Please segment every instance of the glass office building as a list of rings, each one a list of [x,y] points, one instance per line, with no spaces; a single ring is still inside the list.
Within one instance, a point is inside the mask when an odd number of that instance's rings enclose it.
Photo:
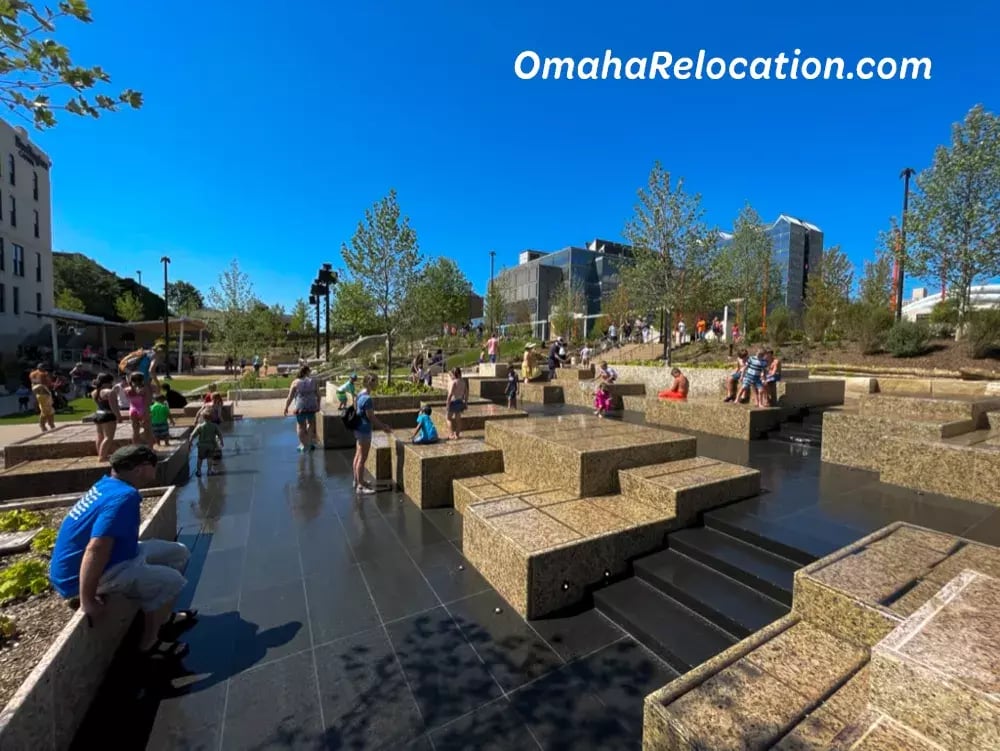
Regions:
[[[631,259],[631,248],[624,244],[595,239],[583,247],[571,246],[552,252],[525,250],[519,255],[519,265],[499,271],[496,278],[504,293],[508,308],[506,324],[532,321],[535,337],[548,338],[547,320],[553,295],[559,284],[579,288],[583,294],[586,308],[578,312],[593,318],[601,313],[601,300],[611,294],[620,282],[620,268]]]
[[[802,312],[806,298],[810,267],[816,268],[821,258],[823,249],[823,232],[817,226],[782,213],[775,222],[764,229],[773,242],[775,255],[782,273],[782,284],[783,298],[775,301],[775,305],[784,304],[789,310]],[[720,233],[722,247],[732,242],[732,233]]]

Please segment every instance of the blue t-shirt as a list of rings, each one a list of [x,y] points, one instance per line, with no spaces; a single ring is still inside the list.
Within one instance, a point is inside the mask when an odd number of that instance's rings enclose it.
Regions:
[[[755,356],[753,356],[748,359],[747,368],[745,374],[745,380],[752,381],[759,380],[766,367],[766,362]]]
[[[421,431],[421,439],[427,441],[436,440],[438,437],[435,427],[430,416],[424,413],[419,413],[417,419],[417,424]]]
[[[96,537],[113,537],[114,541],[107,568],[135,557],[138,553],[141,495],[137,489],[125,482],[109,475],[102,478],[74,505],[61,525],[51,557],[50,579],[55,590],[64,597],[76,596],[79,592],[80,567],[84,552],[90,540]]]
[[[360,419],[360,424],[354,431],[365,434],[372,433],[373,427],[371,422],[367,415],[367,410],[372,409],[372,400],[370,394],[365,392],[358,397],[355,408],[357,414]]]

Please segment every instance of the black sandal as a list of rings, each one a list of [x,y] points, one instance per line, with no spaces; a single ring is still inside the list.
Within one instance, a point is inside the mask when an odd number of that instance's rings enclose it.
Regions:
[[[183,659],[189,652],[189,645],[183,642],[175,641],[173,642],[161,640],[157,640],[157,642],[150,648],[141,652],[141,656],[154,662],[165,662],[170,660]]]
[[[198,615],[198,609],[188,609],[186,610],[179,610],[171,613],[168,619],[163,625],[174,627],[185,627],[194,623]]]

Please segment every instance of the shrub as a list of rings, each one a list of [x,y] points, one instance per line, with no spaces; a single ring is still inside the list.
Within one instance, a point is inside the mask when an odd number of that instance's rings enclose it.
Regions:
[[[40,594],[47,591],[50,587],[46,563],[38,559],[26,559],[10,565],[0,573],[0,605],[4,604],[31,594]]]
[[[8,616],[0,615],[0,642],[11,639],[16,636],[18,632],[16,624],[14,620]]]
[[[885,336],[893,324],[894,320],[893,314],[886,308],[862,303],[856,303],[848,307],[845,313],[845,327],[847,336],[858,343],[863,354],[875,354],[882,349]]]
[[[422,383],[414,383],[403,376],[397,376],[390,383],[380,382],[376,390],[377,394],[389,396],[392,395],[416,395],[434,393],[439,393],[441,390],[433,387],[428,387]]]
[[[966,328],[966,337],[969,356],[976,359],[981,359],[989,356],[995,348],[1000,347],[1000,307],[973,311],[968,316],[968,324]]]
[[[816,342],[823,341],[833,323],[833,313],[827,308],[816,305],[807,307],[803,319],[803,325],[805,332],[811,340]]]
[[[931,339],[950,339],[954,337],[955,331],[955,326],[950,323],[938,323],[932,322],[927,325],[928,332]]]
[[[886,335],[885,346],[894,357],[914,357],[926,353],[930,338],[928,328],[921,324],[905,320],[900,320],[893,325]]]
[[[767,338],[772,345],[778,346],[790,340],[797,329],[795,322],[791,313],[787,308],[779,307],[774,310],[768,315],[767,322]]]
[[[43,521],[41,516],[34,512],[19,509],[6,512],[0,513],[0,531],[9,532],[26,531],[43,526]]]
[[[50,556],[55,544],[57,535],[56,530],[49,528],[43,528],[33,539],[31,545],[32,551],[41,555]]]
[[[948,298],[938,303],[933,307],[929,317],[931,323],[938,324],[949,324],[953,327],[957,325],[959,321],[959,307],[958,300],[954,298]]]

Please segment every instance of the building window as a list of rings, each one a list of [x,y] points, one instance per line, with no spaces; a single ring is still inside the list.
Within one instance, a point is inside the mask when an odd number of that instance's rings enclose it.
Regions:
[[[15,315],[19,315],[20,313],[19,288],[15,286],[16,287],[12,287],[13,296],[12,299],[12,313]]]
[[[33,197],[36,202],[39,198],[38,175],[36,170],[33,173]]]
[[[39,214],[38,210],[34,210],[34,238],[40,238]]]
[[[42,279],[42,273],[41,254],[36,251],[36,281],[41,283]]]
[[[42,312],[42,293],[36,293],[36,312]]]
[[[14,276],[24,277],[24,248],[17,244],[12,244],[13,248],[12,253],[13,263],[12,272]]]
[[[13,154],[8,154],[8,169],[9,181],[10,185],[15,185],[15,159]]]
[[[12,227],[17,227],[16,214],[16,198],[12,193],[9,197],[9,220]]]

